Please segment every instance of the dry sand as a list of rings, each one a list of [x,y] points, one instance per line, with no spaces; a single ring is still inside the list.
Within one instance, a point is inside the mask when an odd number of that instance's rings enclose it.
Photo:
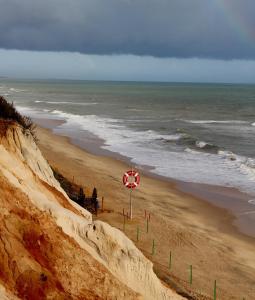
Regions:
[[[148,258],[154,262],[154,268],[159,277],[165,282],[180,291],[195,296],[190,299],[213,299],[214,280],[217,280],[217,299],[255,299],[255,239],[240,233],[234,225],[235,218],[227,210],[219,208],[188,193],[182,192],[176,188],[176,184],[155,178],[142,173],[140,187],[132,193],[134,208],[134,219],[126,223],[125,232],[136,244]],[[51,165],[56,168],[66,177],[85,187],[87,192],[91,192],[94,186],[98,189],[100,199],[103,195],[105,212],[99,214],[97,218],[123,230],[123,209],[128,212],[129,202],[129,192],[122,184],[122,175],[129,168],[128,164],[118,159],[91,154],[70,143],[68,138],[55,135],[48,129],[38,128],[37,133],[39,140],[39,146],[44,155]],[[146,232],[145,210],[150,213],[149,233]],[[193,268],[193,281],[191,286],[189,283],[189,269],[191,264]],[[155,240],[155,254],[151,255],[153,239]],[[170,252],[172,256],[171,270],[168,269]],[[137,228],[139,228],[139,241],[137,242]]]

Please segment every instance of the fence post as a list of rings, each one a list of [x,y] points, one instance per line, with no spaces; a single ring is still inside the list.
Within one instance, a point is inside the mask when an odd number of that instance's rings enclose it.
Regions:
[[[190,266],[190,278],[189,279],[190,285],[192,285],[193,279],[193,269],[191,264]]]
[[[156,254],[155,253],[155,240],[153,238],[152,247],[152,255]]]
[[[104,197],[102,197],[102,211],[104,211]]]
[[[125,217],[127,216],[123,215],[123,230],[125,233],[125,225],[126,221]]]
[[[139,226],[137,226],[137,243],[139,240]]]
[[[217,294],[217,283],[215,279],[214,284],[214,300],[216,300]]]
[[[148,234],[149,228],[149,221],[148,216],[146,220],[147,224],[147,229],[146,230]]]
[[[172,264],[172,253],[170,250],[169,259],[169,270],[171,270]]]

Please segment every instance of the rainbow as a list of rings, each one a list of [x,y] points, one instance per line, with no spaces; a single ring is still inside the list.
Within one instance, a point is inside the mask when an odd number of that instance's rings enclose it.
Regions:
[[[251,20],[244,15],[243,13],[244,1],[222,0],[216,0],[217,4],[224,13],[228,21],[234,29],[238,32],[242,39],[246,41],[247,42],[254,44],[255,42],[255,24],[251,25]],[[249,13],[253,13],[250,9]],[[248,9],[247,5],[245,8]]]

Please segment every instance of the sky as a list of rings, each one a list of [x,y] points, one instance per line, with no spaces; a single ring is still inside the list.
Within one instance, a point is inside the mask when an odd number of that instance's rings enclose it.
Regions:
[[[213,82],[234,82],[255,83],[255,0],[249,0],[65,0],[0,0],[0,75],[11,77],[34,78],[52,78],[106,80],[119,80]]]

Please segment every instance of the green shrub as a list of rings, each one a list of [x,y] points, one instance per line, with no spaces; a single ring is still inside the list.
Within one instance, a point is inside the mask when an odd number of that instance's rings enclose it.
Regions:
[[[92,199],[97,199],[97,189],[94,187],[92,195]]]
[[[25,131],[29,131],[36,140],[35,130],[35,126],[31,119],[29,117],[23,116],[17,111],[12,103],[7,102],[7,101],[4,97],[0,96],[0,118],[3,119],[16,122],[20,125],[21,125],[24,130]]]

